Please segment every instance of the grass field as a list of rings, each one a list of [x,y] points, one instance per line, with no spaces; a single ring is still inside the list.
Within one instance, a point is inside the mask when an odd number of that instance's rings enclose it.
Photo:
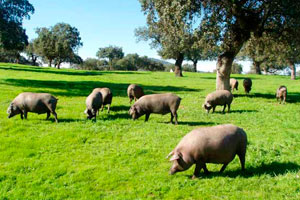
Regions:
[[[241,85],[245,75],[231,75],[239,80],[240,88],[235,94],[231,113],[221,114],[221,107],[217,107],[217,113],[207,115],[201,107],[207,94],[215,90],[215,74],[185,73],[183,78],[175,78],[173,73],[161,72],[99,72],[53,69],[0,63],[0,199],[146,199],[260,199],[300,199],[300,123],[300,81],[290,81],[289,77],[279,76],[246,75],[253,79],[253,88],[250,95],[246,96]],[[165,158],[185,134],[197,127],[219,125],[218,124],[231,123],[241,127],[246,131],[249,143],[246,158],[246,172],[241,172],[238,157],[233,160],[222,174],[218,173],[221,165],[209,164],[208,169],[213,172],[207,176],[202,173],[200,179],[192,180],[194,166],[187,171],[170,176],[168,172],[172,164]],[[127,87],[131,82],[142,85],[146,94],[172,92],[183,98],[178,112],[180,125],[175,126],[169,123],[170,115],[151,115],[148,123],[144,123],[144,116],[135,121],[131,120],[128,111],[130,106],[126,91]],[[55,124],[52,115],[50,120],[45,120],[46,116],[29,113],[28,120],[21,120],[19,115],[8,120],[6,112],[7,107],[17,94],[26,91],[51,93],[59,99],[57,109],[59,123]],[[107,114],[106,110],[98,115],[97,122],[87,121],[84,113],[86,96],[96,87],[110,87],[114,94],[111,113]],[[275,98],[275,89],[284,84],[288,89],[288,101],[286,105],[279,105]]]

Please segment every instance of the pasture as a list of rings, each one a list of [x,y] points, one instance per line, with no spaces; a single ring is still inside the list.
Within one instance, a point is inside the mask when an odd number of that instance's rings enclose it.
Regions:
[[[215,73],[185,73],[183,78],[175,78],[173,73],[163,72],[88,71],[64,70],[0,63],[0,199],[164,199],[300,199],[300,123],[300,80],[293,81],[284,76],[231,75],[239,81],[239,90],[235,92],[230,114],[221,114],[222,107],[217,107],[216,113],[207,115],[202,106],[206,95],[215,90]],[[205,176],[202,171],[199,179],[191,180],[194,166],[188,170],[172,176],[168,174],[171,163],[165,158],[185,134],[197,127],[231,123],[243,128],[248,136],[248,146],[246,158],[246,172],[241,172],[238,156],[230,163],[222,175],[218,172],[222,165],[208,164],[208,168],[212,173]],[[152,114],[148,122],[144,122],[144,116],[134,122],[127,113],[130,106],[126,92],[127,86],[131,83],[137,83],[143,87],[146,94],[172,92],[183,98],[178,113],[179,125],[175,126],[169,123],[170,113],[164,116]],[[23,91],[40,92],[48,92],[59,98],[57,109],[59,124],[54,123],[53,115],[46,121],[46,115],[28,114],[28,120],[21,120],[19,115],[8,120],[6,110],[16,95]],[[114,95],[110,115],[105,110],[98,115],[96,123],[85,119],[85,97],[96,87],[109,87]],[[281,105],[276,102],[275,95],[276,89],[281,85],[286,85],[288,89],[287,105]],[[248,96],[243,91],[242,82],[245,77],[250,77],[253,82],[252,90]]]

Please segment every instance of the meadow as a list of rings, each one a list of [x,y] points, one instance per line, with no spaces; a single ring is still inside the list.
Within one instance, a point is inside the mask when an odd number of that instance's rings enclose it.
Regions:
[[[221,114],[222,108],[217,106],[216,113],[207,115],[202,106],[206,95],[215,90],[215,73],[185,73],[183,78],[175,78],[173,73],[165,72],[87,71],[80,71],[68,69],[56,70],[56,69],[0,63],[0,199],[184,199],[300,199],[300,123],[300,80],[292,81],[288,76],[240,75],[231,75],[239,81],[239,90],[234,93],[234,99],[231,108],[231,113]],[[168,174],[171,164],[166,157],[186,133],[198,127],[210,126],[231,123],[243,128],[248,135],[248,145],[246,159],[246,170],[242,173],[238,157],[231,162],[223,173],[218,172],[222,165],[208,164],[209,176],[202,173],[198,179],[192,181],[194,166],[188,170],[172,176]],[[170,124],[170,115],[151,115],[149,121],[145,123],[144,116],[134,122],[128,114],[130,106],[126,91],[129,83],[136,83],[142,86],[146,94],[172,92],[183,98],[178,113],[179,125]],[[22,91],[40,92],[49,92],[58,98],[57,112],[59,123],[54,122],[53,116],[46,120],[46,114],[40,115],[29,113],[27,120],[21,120],[19,115],[8,120],[6,111],[11,101]],[[109,87],[114,95],[110,114],[105,110],[98,115],[96,123],[87,119],[84,113],[86,96],[96,87]],[[286,85],[288,89],[288,96],[286,105],[277,104],[274,93],[280,85]],[[254,83],[250,95],[245,95],[241,84],[245,77],[250,77]]]

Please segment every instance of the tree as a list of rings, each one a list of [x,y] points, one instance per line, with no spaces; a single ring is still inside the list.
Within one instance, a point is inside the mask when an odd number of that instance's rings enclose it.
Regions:
[[[39,35],[38,36],[34,41],[34,48],[38,54],[40,56],[44,59],[43,60],[48,62],[48,66],[50,67],[52,66],[52,62],[56,57],[56,50],[55,52],[56,46],[56,39],[50,28],[44,28],[38,28],[35,32]]]
[[[232,66],[232,70],[231,70],[233,74],[241,74],[243,70],[243,66],[241,64],[234,62],[233,62]]]
[[[112,46],[108,46],[110,47],[99,48],[98,53],[97,51],[96,56],[100,59],[107,58],[109,60],[110,70],[113,70],[113,62],[123,58],[124,56],[124,55],[123,51],[121,47]]]
[[[61,63],[65,62],[74,63],[82,62],[82,60],[76,53],[82,45],[80,35],[78,29],[68,24],[63,23],[59,23],[54,26],[49,28],[38,28],[36,32],[38,34],[38,38],[34,42],[34,47],[39,55],[44,58],[44,60],[48,61],[50,67],[54,61],[55,67],[60,68]]]
[[[265,32],[279,36],[283,31],[299,26],[300,1],[294,0],[288,0],[284,1],[278,0],[267,1],[257,0],[225,0],[223,1],[215,0],[148,0],[140,0],[144,12],[146,12],[148,19],[154,19],[163,24],[172,32],[173,30],[168,28],[174,25],[174,18],[179,18],[184,19],[185,24],[192,24],[192,27],[199,25],[198,27],[199,31],[215,33],[218,44],[220,44],[222,53],[218,56],[217,65],[216,89],[219,90],[225,89],[230,90],[229,80],[231,72],[231,68],[233,61],[245,42],[249,41],[251,33],[259,37]]]
[[[26,0],[1,0],[0,5],[0,48],[8,50],[23,50],[25,46],[26,46],[28,42],[28,38],[26,34],[24,29],[22,28],[22,24],[23,18],[30,18],[29,14],[34,12],[34,7]]]
[[[190,48],[195,41],[195,39],[198,35],[197,29],[193,26],[193,22],[188,21],[194,17],[193,15],[189,16],[182,15],[178,9],[177,11],[177,6],[180,6],[183,12],[187,11],[191,7],[189,2],[172,1],[154,0],[148,1],[140,0],[142,6],[142,10],[147,16],[147,26],[136,29],[135,34],[138,40],[151,40],[151,46],[158,49],[159,55],[166,59],[175,59],[175,76],[182,77],[182,64]]]
[[[34,46],[34,41],[31,41],[26,47],[24,51],[27,56],[28,56],[33,66],[36,66],[37,64],[38,54],[35,49]]]

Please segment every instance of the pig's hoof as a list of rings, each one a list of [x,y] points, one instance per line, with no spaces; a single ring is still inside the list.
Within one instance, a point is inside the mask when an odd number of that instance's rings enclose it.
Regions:
[[[194,175],[192,177],[193,180],[198,179],[198,176]]]

